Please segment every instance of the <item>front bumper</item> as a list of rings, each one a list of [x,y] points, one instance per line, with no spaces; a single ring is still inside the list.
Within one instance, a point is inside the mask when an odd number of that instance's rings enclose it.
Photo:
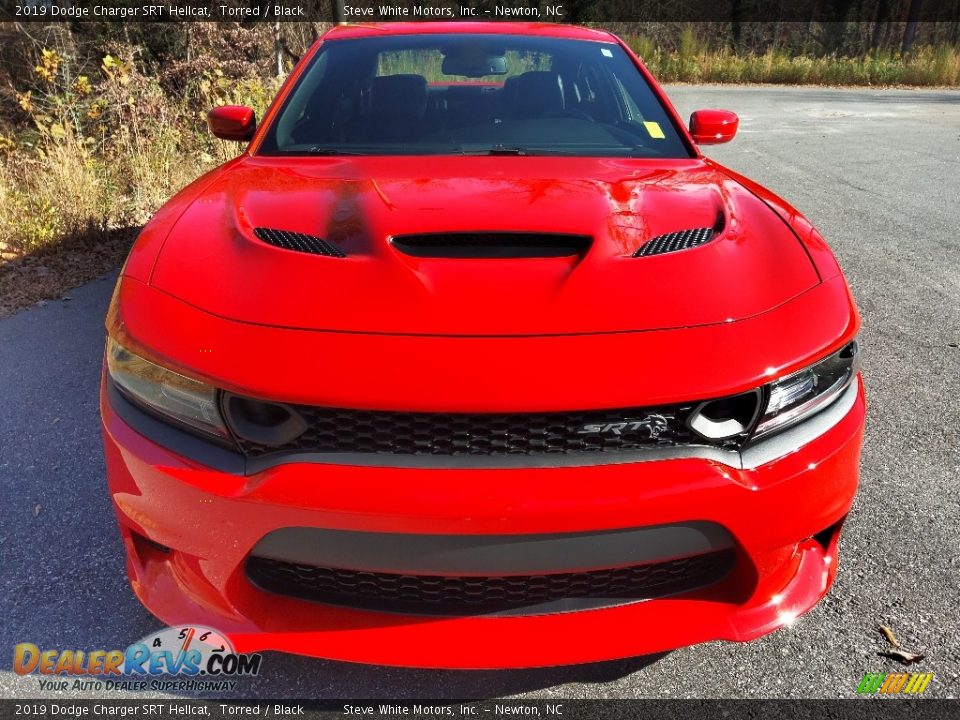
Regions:
[[[219,472],[178,455],[138,433],[113,410],[105,388],[100,392],[108,482],[127,552],[128,570],[134,591],[147,608],[167,624],[199,623],[227,632],[239,652],[277,650],[339,660],[406,666],[460,668],[503,668],[570,664],[642,655],[709,640],[750,640],[790,623],[824,596],[835,575],[839,531],[856,491],[865,409],[863,390],[858,377],[849,408],[827,431],[769,463],[760,453],[746,470],[707,458],[668,459],[605,466],[510,469],[428,469],[365,467],[289,462],[248,475]],[[684,594],[596,609],[511,616],[429,616],[346,608],[265,592],[251,582],[244,567],[252,549],[268,535],[291,527],[393,535],[399,547],[427,536],[489,536],[494,544],[506,536],[595,533],[695,523],[721,527],[732,540],[736,564],[724,580]]]

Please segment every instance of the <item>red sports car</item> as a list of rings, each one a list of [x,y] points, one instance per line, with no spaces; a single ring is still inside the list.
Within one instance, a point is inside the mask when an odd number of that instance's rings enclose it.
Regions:
[[[608,32],[560,25],[401,23],[335,27],[299,63],[259,126],[250,108],[221,106],[208,115],[215,136],[249,142],[245,152],[178,193],[144,229],[127,260],[111,303],[101,405],[107,472],[135,594],[167,624],[198,623],[219,628],[243,651],[276,650],[349,661],[454,668],[545,666],[634,656],[709,640],[750,640],[789,623],[823,597],[836,573],[838,539],[856,487],[866,405],[858,367],[858,314],[841,270],[822,237],[797,211],[769,191],[704,157],[697,146],[731,140],[739,122],[730,111],[698,110],[687,129],[651,75],[625,44]]]

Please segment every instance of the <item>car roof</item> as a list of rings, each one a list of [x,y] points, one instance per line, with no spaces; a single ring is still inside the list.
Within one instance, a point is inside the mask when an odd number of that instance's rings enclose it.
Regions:
[[[615,41],[614,36],[609,32],[578,26],[555,23],[489,22],[389,22],[387,23],[361,23],[334,26],[323,36],[323,40],[341,39],[388,35],[435,34],[449,33],[458,34],[505,34],[591,40],[605,42]]]

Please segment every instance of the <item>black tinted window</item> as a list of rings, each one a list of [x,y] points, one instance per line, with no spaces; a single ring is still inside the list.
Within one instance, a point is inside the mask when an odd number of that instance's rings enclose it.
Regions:
[[[267,154],[390,154],[509,153],[620,156],[690,157],[657,97],[623,50],[613,43],[511,35],[453,34],[449,35],[403,35],[326,41],[321,47],[268,131],[260,152]]]

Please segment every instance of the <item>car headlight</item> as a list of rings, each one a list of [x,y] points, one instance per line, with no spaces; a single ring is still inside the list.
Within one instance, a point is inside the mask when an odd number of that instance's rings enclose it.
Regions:
[[[753,439],[765,436],[800,422],[825,409],[839,398],[855,378],[859,370],[859,348],[855,339],[842,349],[816,364],[771,383],[768,387],[766,406],[752,435]]]
[[[214,387],[166,369],[133,353],[109,337],[106,350],[107,368],[109,376],[124,396],[140,407],[166,420],[218,438],[230,438],[220,413],[217,397],[217,391]]]

